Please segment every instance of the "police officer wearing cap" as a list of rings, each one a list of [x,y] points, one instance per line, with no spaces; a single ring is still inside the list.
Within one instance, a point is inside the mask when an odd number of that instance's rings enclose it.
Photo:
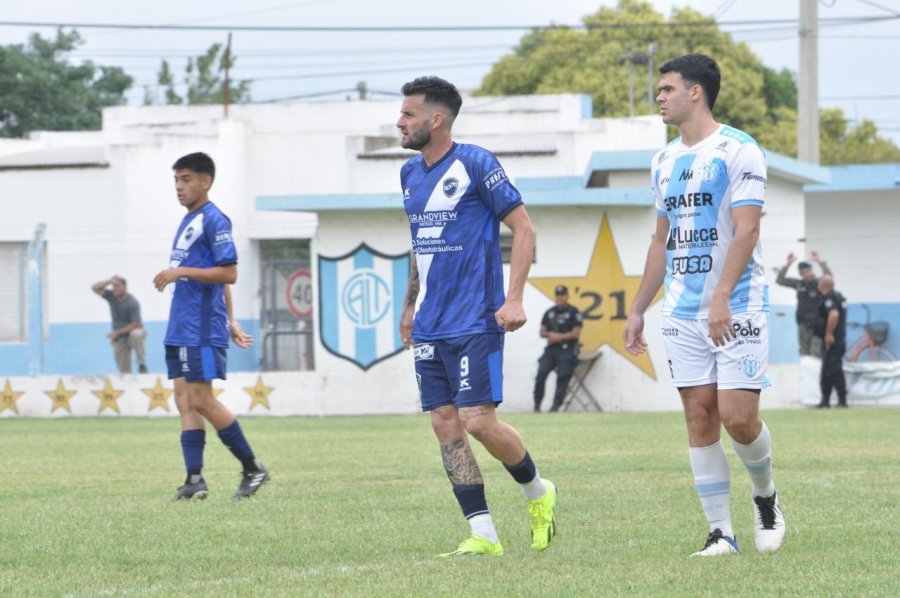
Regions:
[[[582,316],[577,309],[568,304],[568,288],[559,284],[555,289],[555,305],[546,311],[542,319],[540,331],[541,338],[547,338],[547,345],[540,359],[534,392],[534,411],[539,412],[545,389],[546,377],[555,369],[557,373],[557,384],[551,411],[558,411],[565,397],[568,386],[578,360],[578,341],[582,326]]]

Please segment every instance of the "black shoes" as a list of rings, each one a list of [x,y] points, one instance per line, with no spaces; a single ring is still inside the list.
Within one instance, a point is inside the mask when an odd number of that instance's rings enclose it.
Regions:
[[[249,498],[255,494],[262,485],[270,480],[270,475],[268,471],[262,464],[257,461],[257,469],[253,471],[246,470],[242,472],[242,478],[239,486],[232,498],[238,500]]]
[[[179,488],[175,497],[171,500],[174,501],[189,500],[187,501],[203,500],[207,498],[209,494],[208,488],[202,477],[199,477],[196,482],[192,483],[189,481]]]

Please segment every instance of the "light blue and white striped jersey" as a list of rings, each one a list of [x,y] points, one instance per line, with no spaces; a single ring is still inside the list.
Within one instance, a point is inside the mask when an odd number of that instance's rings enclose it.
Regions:
[[[503,275],[498,224],[515,208],[522,204],[521,197],[492,153],[478,146],[454,143],[449,152],[429,168],[420,154],[405,163],[400,172],[405,208],[409,220],[420,284],[412,335],[417,340],[436,340],[486,332],[503,332],[494,319],[494,315],[504,302]]]
[[[663,314],[678,318],[701,320],[707,319],[712,296],[724,268],[726,255],[734,234],[731,209],[743,206],[763,206],[767,183],[767,168],[764,154],[752,137],[737,129],[722,124],[715,133],[692,147],[684,145],[680,137],[654,156],[651,173],[651,187],[659,217],[668,217],[670,228],[666,249],[667,271],[665,282],[666,293],[663,303]],[[746,269],[734,288],[730,303],[733,314],[769,310],[768,291],[761,255],[761,244],[757,242]]]

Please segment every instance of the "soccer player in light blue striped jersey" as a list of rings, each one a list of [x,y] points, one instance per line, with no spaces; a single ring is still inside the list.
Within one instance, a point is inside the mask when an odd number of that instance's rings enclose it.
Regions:
[[[471,528],[471,535],[446,556],[503,554],[503,549],[486,502],[483,478],[467,437],[473,436],[503,465],[520,485],[527,502],[534,550],[545,550],[555,535],[556,490],[550,481],[542,479],[517,430],[497,419],[496,407],[502,400],[502,369],[504,333],[518,330],[527,320],[521,300],[533,253],[535,234],[520,195],[493,154],[481,147],[453,142],[450,130],[463,101],[453,84],[436,77],[421,77],[403,86],[404,99],[398,121],[402,147],[422,151],[400,168],[404,205],[409,220],[414,254],[400,329],[405,347],[412,346],[423,411],[429,411],[453,492]],[[500,221],[514,232],[508,293],[504,296],[499,230]]]
[[[770,432],[759,416],[760,390],[768,385],[766,370],[768,359],[768,293],[758,236],[767,183],[765,155],[748,134],[715,121],[712,112],[719,91],[721,75],[717,63],[707,55],[691,54],[666,62],[662,67],[657,100],[664,123],[677,126],[682,134],[654,157],[651,167],[651,188],[657,207],[657,225],[648,253],[642,282],[632,303],[624,334],[626,350],[637,356],[647,349],[643,336],[644,313],[663,282],[666,291],[662,309],[662,332],[674,384],[681,394],[688,429],[689,457],[700,502],[710,526],[707,541],[695,556],[713,556],[739,553],[730,515],[730,475],[720,433],[723,424],[752,481],[755,539],[759,552],[777,551],[783,543],[785,525],[773,483]]]

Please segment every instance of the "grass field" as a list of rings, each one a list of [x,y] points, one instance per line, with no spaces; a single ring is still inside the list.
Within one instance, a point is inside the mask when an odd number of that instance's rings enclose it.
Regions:
[[[542,473],[557,483],[561,494],[556,542],[543,554],[530,551],[527,517],[520,491],[502,467],[479,450],[489,501],[507,553],[501,557],[443,561],[434,556],[453,547],[469,533],[451,493],[426,416],[245,419],[242,427],[275,478],[253,500],[236,503],[229,498],[238,483],[238,465],[213,434],[207,434],[206,476],[212,494],[207,502],[170,504],[169,500],[183,477],[177,419],[0,420],[0,455],[3,487],[0,493],[0,596],[198,595],[203,596],[412,596],[765,595],[827,596],[900,595],[900,410],[846,410],[774,411],[764,416],[773,434],[776,481],[789,528],[785,548],[773,555],[759,555],[754,548],[749,479],[728,445],[732,471],[732,509],[741,555],[716,559],[689,559],[705,538],[707,528],[694,493],[681,414],[524,414],[505,417],[522,432]]]

